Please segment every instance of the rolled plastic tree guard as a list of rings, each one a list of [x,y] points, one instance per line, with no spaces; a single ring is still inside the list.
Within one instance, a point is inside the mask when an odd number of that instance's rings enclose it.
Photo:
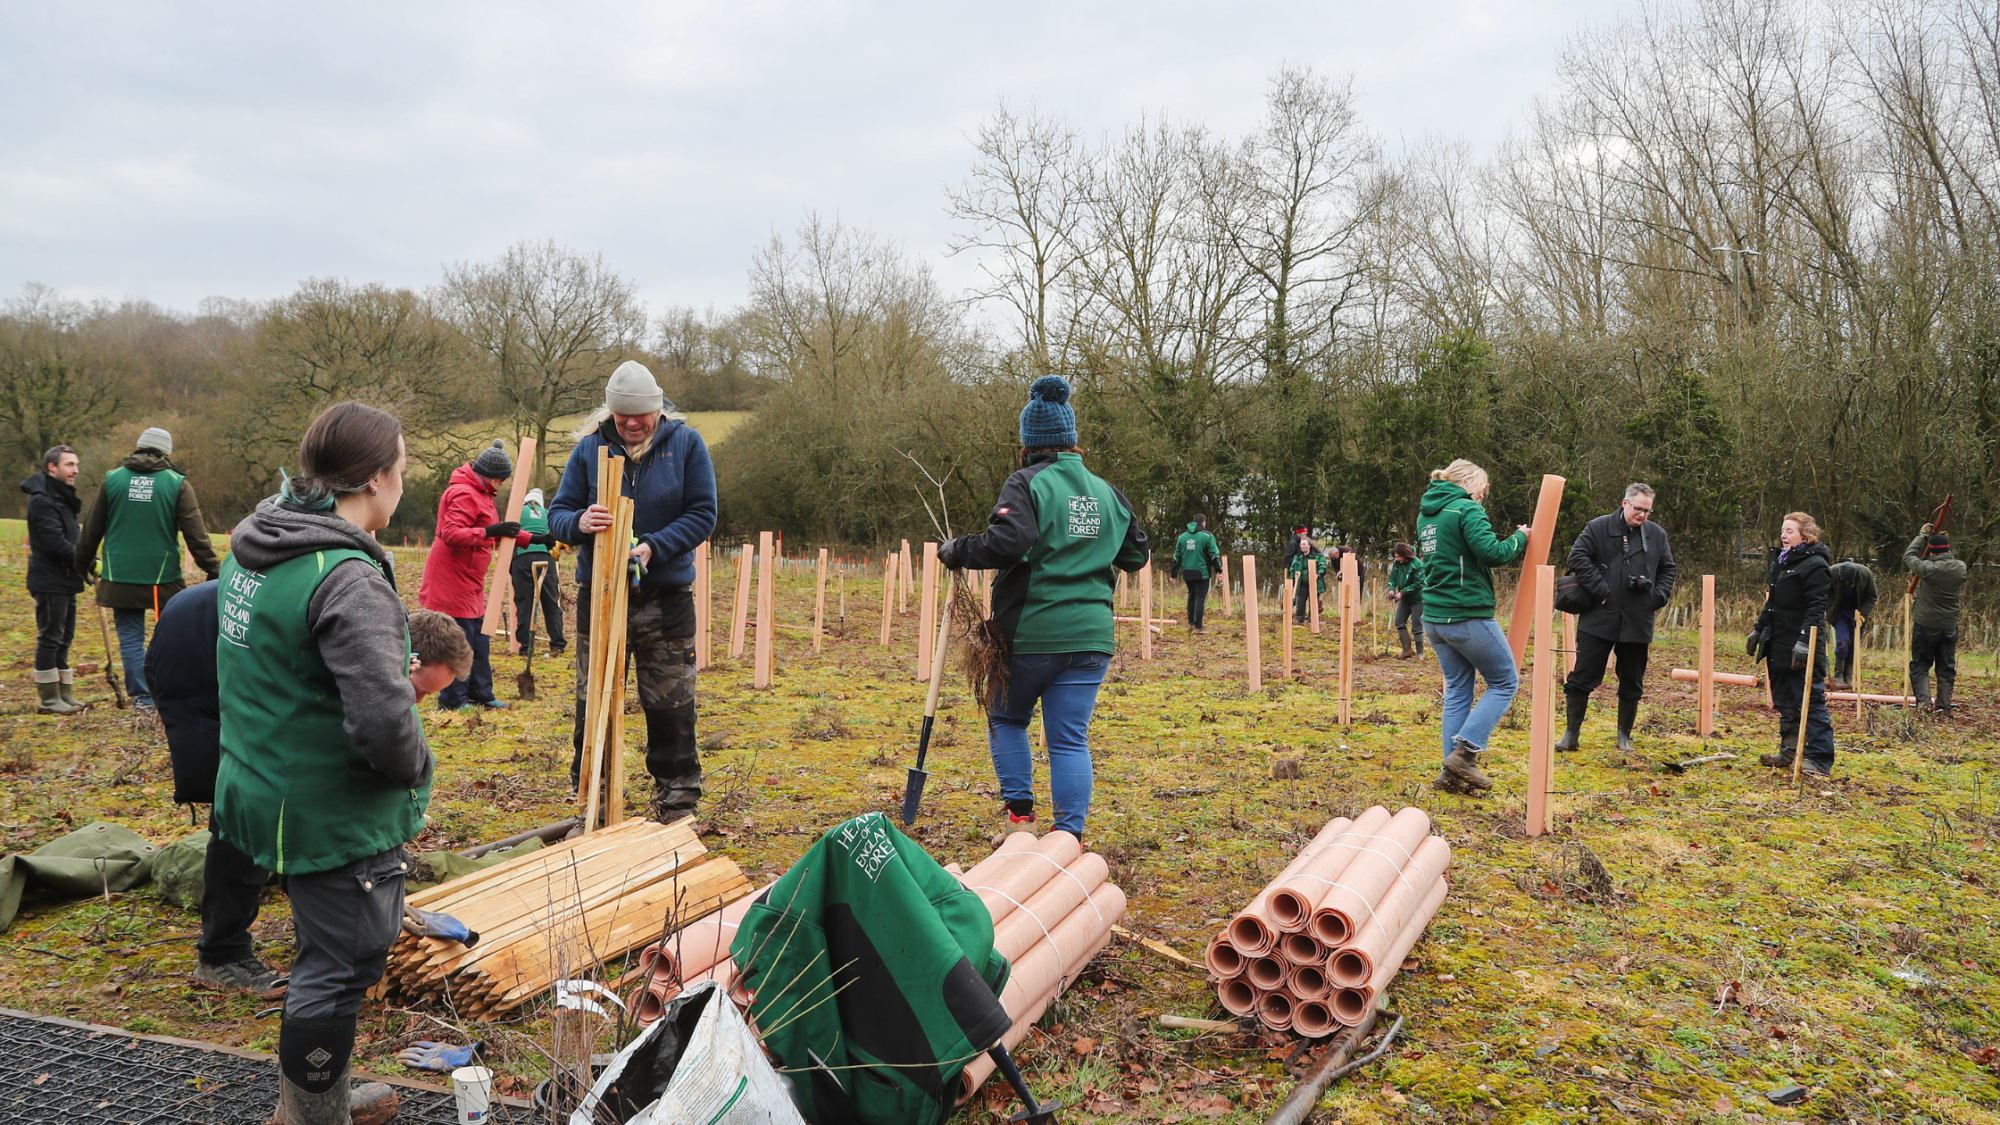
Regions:
[[[1223,935],[1245,956],[1254,956],[1269,952],[1275,945],[1280,932],[1270,920],[1267,906],[1272,892],[1295,874],[1317,854],[1347,832],[1354,823],[1346,818],[1334,818],[1324,827],[1274,880],[1255,896],[1245,908],[1230,920]]]
[[[1430,831],[1430,819],[1423,810],[1412,807],[1395,814],[1388,826],[1361,850],[1314,907],[1311,920],[1316,934],[1331,948],[1345,946],[1374,915],[1374,906],[1395,884]]]
[[[1356,818],[1349,830],[1311,857],[1289,877],[1274,886],[1264,913],[1273,927],[1282,933],[1303,932],[1310,924],[1315,907],[1364,850],[1374,845],[1376,836],[1390,823],[1391,815],[1386,808],[1375,805]]]
[[[1053,875],[1078,858],[1082,847],[1074,835],[1061,831],[1052,831],[1037,842],[1034,847],[996,857],[1000,863],[976,881],[969,877],[965,885],[982,899],[997,924],[1015,909],[1017,903],[1024,900],[1045,885]]]
[[[1204,963],[1217,978],[1224,979],[1240,976],[1247,967],[1247,958],[1229,941],[1226,932],[1213,938],[1204,952]]]
[[[1328,1004],[1318,999],[1305,999],[1294,1005],[1292,1012],[1292,1030],[1304,1038],[1314,1039],[1323,1037],[1331,1033],[1338,1025]]]
[[[1372,976],[1377,963],[1393,945],[1449,864],[1451,851],[1444,838],[1432,836],[1424,840],[1396,883],[1375,905],[1373,918],[1361,928],[1352,941],[1333,954],[1328,963],[1329,976],[1338,986],[1349,987],[1365,985]]]
[[[1333,1008],[1336,1019],[1343,1024],[1358,1025],[1365,1017],[1376,996],[1393,980],[1403,960],[1420,940],[1447,894],[1447,884],[1441,879],[1433,885],[1417,913],[1377,965],[1375,974],[1363,988],[1344,988],[1335,994]]]
[[[1086,899],[1104,885],[1108,877],[1108,865],[1101,855],[1087,852],[1058,872],[1053,873],[1044,886],[1007,914],[995,927],[995,947],[1011,961],[1015,961],[1050,933],[1066,917],[1085,903]]]
[[[1255,1013],[1259,994],[1246,978],[1239,976],[1222,980],[1218,986],[1218,997],[1223,1007],[1232,1014],[1239,1016],[1247,1016]]]

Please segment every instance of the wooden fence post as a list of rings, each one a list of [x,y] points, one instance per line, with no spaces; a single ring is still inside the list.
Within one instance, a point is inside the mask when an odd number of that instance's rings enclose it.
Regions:
[[[823,547],[819,549],[816,581],[815,604],[813,630],[813,651],[817,653],[821,652],[824,627],[827,576],[829,561],[829,550]]]
[[[1261,641],[1258,616],[1258,598],[1254,556],[1245,554],[1242,558],[1243,598],[1245,618],[1246,654],[1249,690],[1254,692],[1261,690],[1262,683],[1261,662]]]
[[[711,586],[711,573],[710,542],[705,540],[694,549],[695,569],[696,637],[696,667],[698,671],[707,668],[711,661],[711,627],[712,605],[710,600]]]
[[[897,611],[899,615],[908,613],[908,600],[915,578],[915,573],[909,541],[903,538],[901,545],[898,567],[898,590]]]
[[[1228,567],[1228,557],[1222,555],[1218,575],[1220,580],[1223,611],[1223,617],[1233,616],[1231,589]]]
[[[879,646],[886,647],[890,644],[891,632],[897,583],[896,575],[897,567],[897,556],[893,551],[885,555]]]
[[[1319,601],[1318,581],[1320,572],[1318,559],[1308,557],[1306,576],[1309,604],[1309,628],[1313,635],[1321,635],[1321,611]]]
[[[770,532],[760,532],[759,537],[759,560],[753,684],[753,688],[764,689],[770,686],[772,670],[775,608],[774,583],[776,572],[773,537]]]
[[[1549,819],[1548,800],[1552,784],[1554,705],[1556,657],[1551,614],[1553,603],[1556,567],[1539,563],[1531,569],[1534,592],[1534,658],[1531,696],[1526,831],[1531,838],[1547,833]]]
[[[744,652],[751,591],[751,567],[753,559],[753,546],[749,543],[743,543],[739,556],[735,599],[732,608],[732,622],[729,655],[731,660],[740,659]]]
[[[1150,661],[1153,656],[1151,637],[1152,629],[1153,588],[1151,564],[1149,560],[1138,572],[1140,580],[1140,611],[1139,616],[1140,656],[1143,661]]]
[[[1699,624],[1699,652],[1697,702],[1698,709],[1697,724],[1697,735],[1705,739],[1714,735],[1715,691],[1715,607],[1716,575],[1704,574],[1701,582],[1702,596]]]
[[[1359,575],[1357,555],[1350,552],[1342,556],[1339,583],[1341,594],[1341,621],[1339,683],[1339,723],[1347,726],[1352,720],[1352,692],[1354,657],[1354,621],[1357,605]]]

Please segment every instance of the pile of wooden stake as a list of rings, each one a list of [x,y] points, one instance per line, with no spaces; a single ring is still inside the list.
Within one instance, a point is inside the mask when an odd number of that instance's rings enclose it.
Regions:
[[[597,468],[597,503],[612,513],[612,526],[596,534],[589,591],[589,624],[582,775],[579,790],[586,832],[624,820],[624,692],[628,609],[631,586],[628,575],[634,504],[621,493],[626,458],[611,455],[600,445]]]
[[[408,905],[453,916],[481,936],[474,946],[404,934],[391,950],[386,976],[376,993],[401,1002],[433,999],[470,1018],[491,1020],[547,991],[554,981],[578,975],[658,938],[662,931],[716,911],[751,893],[750,885],[732,860],[707,853],[688,819],[667,826],[636,818],[408,895]]]
[[[1394,815],[1376,805],[1355,819],[1335,818],[1209,943],[1205,956],[1223,1007],[1237,1016],[1255,1015],[1266,1027],[1314,1039],[1332,1033],[1338,1025],[1358,1026],[1425,931],[1446,896],[1450,848],[1441,837],[1429,835],[1430,819],[1421,809],[1407,808]]]

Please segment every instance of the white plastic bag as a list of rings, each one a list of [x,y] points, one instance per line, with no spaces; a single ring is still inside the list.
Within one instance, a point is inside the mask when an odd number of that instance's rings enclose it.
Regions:
[[[789,1085],[768,1062],[757,1039],[737,1009],[714,981],[703,981],[682,993],[689,998],[712,990],[662,1097],[630,1118],[626,1125],[806,1125],[793,1103]],[[665,1031],[670,1021],[663,1018],[620,1051],[569,1120],[569,1125],[598,1125],[597,1108],[633,1056],[650,1049],[650,1042]]]

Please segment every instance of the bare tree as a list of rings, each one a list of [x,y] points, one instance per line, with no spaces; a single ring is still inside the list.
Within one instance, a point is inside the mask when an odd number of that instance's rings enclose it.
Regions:
[[[78,302],[65,300],[47,286],[29,283],[18,297],[8,302],[0,319],[0,426],[8,436],[6,444],[19,463],[33,465],[47,448],[60,443],[81,441],[83,434],[100,430],[115,417],[123,402],[123,372],[118,355],[96,345],[85,331],[89,310]]]

